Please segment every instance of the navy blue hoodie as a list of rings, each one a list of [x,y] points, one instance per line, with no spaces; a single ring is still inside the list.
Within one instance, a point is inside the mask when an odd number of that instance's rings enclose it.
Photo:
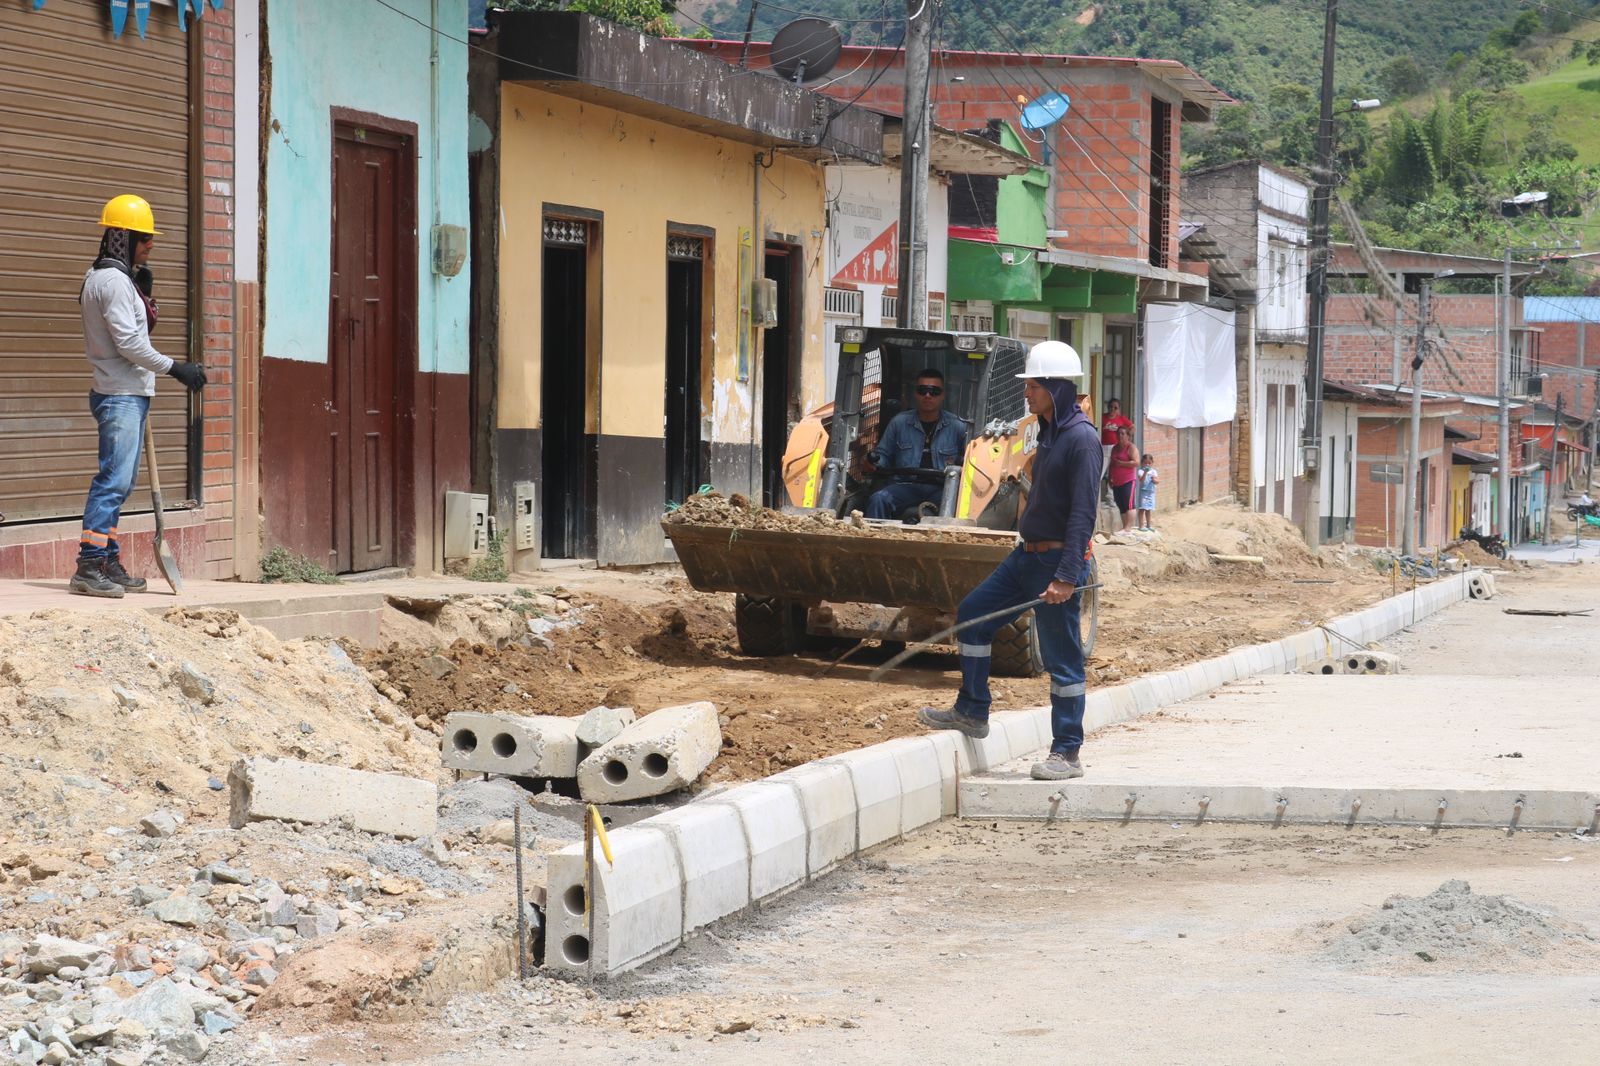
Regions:
[[[1083,565],[1098,514],[1103,453],[1099,433],[1077,405],[1077,383],[1073,379],[1039,379],[1052,397],[1054,412],[1050,420],[1039,419],[1040,430],[1032,466],[1032,489],[1019,525],[1019,535],[1027,542],[1062,541],[1065,547],[1055,578],[1076,584],[1082,579]]]

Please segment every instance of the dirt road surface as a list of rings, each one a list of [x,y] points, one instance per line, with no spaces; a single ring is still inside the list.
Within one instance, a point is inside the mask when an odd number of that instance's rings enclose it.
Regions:
[[[569,627],[548,632],[549,647],[495,649],[492,643],[464,638],[441,650],[456,669],[436,677],[424,659],[438,635],[393,611],[394,646],[365,654],[362,665],[383,672],[405,694],[406,713],[435,723],[454,710],[573,715],[602,703],[648,709],[704,699],[714,702],[723,716],[724,748],[705,783],[741,781],[920,730],[914,719],[920,706],[948,704],[959,682],[954,655],[923,654],[876,683],[868,675],[888,657],[874,646],[823,672],[849,644],[795,657],[756,659],[740,655],[733,629],[733,596],[695,592],[675,569],[622,575],[588,570],[542,576],[539,612]],[[1277,638],[1373,603],[1397,588],[1364,557],[1320,562],[1310,557],[1292,526],[1281,519],[1214,505],[1175,515],[1169,537],[1097,546],[1106,587],[1102,592],[1098,642],[1088,670],[1090,685],[1114,683],[1223,653],[1234,647]],[[1048,678],[995,680],[997,708],[1037,706],[1048,702]],[[1260,555],[1266,565],[1213,563],[1206,552]]]

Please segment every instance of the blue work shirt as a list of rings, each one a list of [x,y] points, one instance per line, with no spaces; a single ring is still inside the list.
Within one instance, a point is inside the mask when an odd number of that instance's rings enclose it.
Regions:
[[[1052,397],[1055,412],[1050,420],[1040,419],[1037,446],[1032,465],[1032,488],[1019,523],[1019,536],[1029,542],[1062,541],[1065,548],[1055,578],[1076,584],[1081,578],[1084,560],[1098,515],[1102,450],[1099,434],[1078,406],[1076,381],[1068,379],[1045,379],[1041,381]]]
[[[889,423],[872,455],[875,466],[897,468],[921,468],[926,434],[917,410],[899,412]],[[932,440],[933,469],[940,470],[962,462],[967,442],[966,424],[958,417],[946,410],[940,410],[938,426]]]

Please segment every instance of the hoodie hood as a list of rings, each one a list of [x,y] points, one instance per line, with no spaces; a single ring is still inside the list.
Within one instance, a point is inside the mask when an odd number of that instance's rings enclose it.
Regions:
[[[1069,378],[1046,378],[1038,380],[1049,393],[1052,399],[1054,410],[1050,423],[1052,430],[1057,432],[1077,422],[1088,423],[1088,418],[1078,406],[1078,380]]]

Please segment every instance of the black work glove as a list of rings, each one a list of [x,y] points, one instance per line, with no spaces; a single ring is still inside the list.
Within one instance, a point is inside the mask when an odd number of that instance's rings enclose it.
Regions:
[[[197,391],[205,385],[207,380],[204,368],[194,363],[175,361],[166,373],[180,382],[188,389],[192,391]]]

